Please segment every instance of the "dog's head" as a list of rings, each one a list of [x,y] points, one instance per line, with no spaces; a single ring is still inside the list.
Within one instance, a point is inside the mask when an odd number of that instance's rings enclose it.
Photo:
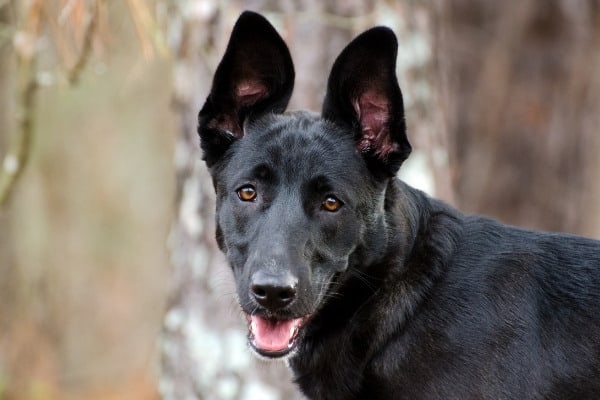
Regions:
[[[199,130],[204,159],[210,169],[217,196],[217,241],[227,257],[234,272],[240,304],[248,320],[250,345],[260,354],[269,357],[288,355],[301,339],[303,328],[328,300],[337,295],[336,288],[348,275],[358,271],[381,258],[386,241],[385,194],[388,179],[394,176],[411,149],[405,131],[402,97],[395,74],[397,41],[390,29],[379,27],[364,32],[344,49],[333,65],[321,116],[307,112],[283,113],[293,90],[294,68],[288,48],[272,26],[260,15],[245,11],[236,23],[224,56],[216,71],[211,91],[199,115]]]

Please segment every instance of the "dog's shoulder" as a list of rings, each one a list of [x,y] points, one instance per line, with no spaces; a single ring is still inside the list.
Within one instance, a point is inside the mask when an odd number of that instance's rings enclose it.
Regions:
[[[367,367],[364,392],[388,399],[402,386],[406,398],[467,398],[474,387],[486,388],[481,398],[500,398],[515,395],[531,385],[538,385],[528,391],[541,393],[563,389],[570,376],[580,376],[583,393],[600,392],[596,378],[600,361],[600,260],[600,241],[567,234],[533,231],[506,225],[487,217],[464,215],[448,206],[421,193],[402,190],[398,198],[417,197],[420,205],[408,214],[421,222],[413,252],[405,264],[410,270],[394,277],[400,284],[386,286],[402,292],[402,297],[389,288],[378,294],[383,299],[374,306],[380,308],[380,304],[388,304],[386,310],[407,310],[401,329],[389,335]],[[442,260],[432,281],[424,280],[409,291],[406,282],[432,273],[431,265]],[[510,384],[502,387],[491,385],[490,374]],[[420,295],[407,307],[407,292]],[[536,382],[528,381],[531,374],[545,376]],[[443,370],[430,369],[435,365],[445,366]],[[423,243],[435,243],[434,251]]]

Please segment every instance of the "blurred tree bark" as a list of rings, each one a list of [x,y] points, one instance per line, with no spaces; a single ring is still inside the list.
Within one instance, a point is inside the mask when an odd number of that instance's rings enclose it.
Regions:
[[[534,0],[507,3],[484,0],[460,0],[451,2],[437,1],[432,26],[437,27],[435,52],[442,80],[444,104],[451,143],[450,154],[452,162],[457,205],[465,211],[494,215],[503,221],[548,230],[561,230],[598,236],[598,218],[590,217],[598,214],[599,190],[598,167],[600,108],[598,69],[600,52],[600,8],[596,1]]]

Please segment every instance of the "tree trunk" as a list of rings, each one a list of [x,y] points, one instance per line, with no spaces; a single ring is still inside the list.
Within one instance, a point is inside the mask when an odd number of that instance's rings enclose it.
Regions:
[[[597,157],[599,149],[600,100],[598,96],[600,82],[596,77],[599,64],[599,9],[594,1],[571,2],[562,0],[528,0],[513,3],[509,8],[502,2],[475,0],[460,0],[453,2],[437,2],[434,27],[438,27],[436,52],[444,85],[444,102],[451,141],[451,158],[458,206],[465,211],[493,215],[505,222],[549,230],[560,230],[593,235],[598,234],[597,219],[588,217],[598,212],[598,198]]]

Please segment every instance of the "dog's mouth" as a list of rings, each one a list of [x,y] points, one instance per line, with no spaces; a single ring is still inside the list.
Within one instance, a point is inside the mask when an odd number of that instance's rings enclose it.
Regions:
[[[272,319],[257,315],[252,315],[246,314],[249,332],[248,339],[249,343],[257,353],[263,356],[271,358],[276,358],[285,356],[292,352],[296,346],[299,334],[309,317],[296,318],[294,319]]]

